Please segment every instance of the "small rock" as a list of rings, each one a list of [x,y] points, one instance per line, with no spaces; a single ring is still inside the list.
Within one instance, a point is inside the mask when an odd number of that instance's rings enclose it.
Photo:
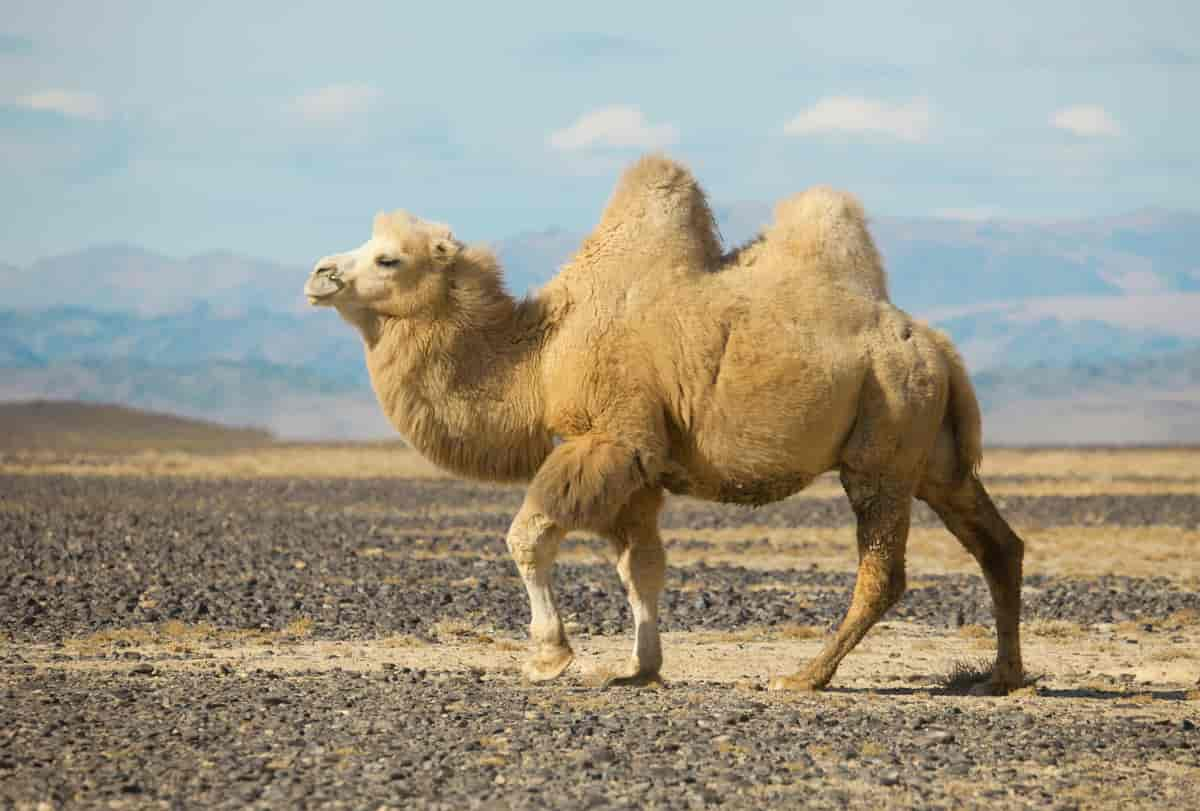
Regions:
[[[130,672],[137,675],[153,675],[156,671],[155,667],[152,664],[144,662],[133,667]]]
[[[898,772],[893,770],[882,773],[879,777],[879,783],[883,786],[894,786],[899,784],[900,780]]]

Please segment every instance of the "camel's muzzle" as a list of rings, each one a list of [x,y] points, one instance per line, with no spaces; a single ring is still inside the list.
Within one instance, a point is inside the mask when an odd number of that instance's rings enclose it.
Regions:
[[[311,304],[315,304],[331,297],[344,288],[345,284],[337,268],[327,267],[315,270],[306,282],[304,288],[305,294]]]

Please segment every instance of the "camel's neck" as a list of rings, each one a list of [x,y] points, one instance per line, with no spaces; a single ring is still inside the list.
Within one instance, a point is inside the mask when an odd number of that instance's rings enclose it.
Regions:
[[[359,325],[364,337],[368,368],[377,397],[393,425],[422,454],[444,468],[464,476],[488,480],[519,480],[531,478],[553,446],[544,425],[538,375],[539,352],[546,327],[530,302],[518,304],[498,288],[482,299],[477,291],[453,303],[449,316],[435,319],[380,317]]]

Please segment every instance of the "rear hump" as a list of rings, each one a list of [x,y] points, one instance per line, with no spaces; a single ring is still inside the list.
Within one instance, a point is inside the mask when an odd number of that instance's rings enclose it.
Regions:
[[[816,186],[777,203],[773,224],[763,233],[756,250],[761,254],[774,254],[779,260],[800,267],[819,267],[825,275],[874,299],[889,301],[886,276],[881,259],[868,229],[866,216],[859,202],[853,195],[825,186]]]

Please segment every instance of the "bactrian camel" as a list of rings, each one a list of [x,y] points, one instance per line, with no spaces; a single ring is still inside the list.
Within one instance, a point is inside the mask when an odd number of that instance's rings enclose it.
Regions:
[[[484,247],[460,244],[447,227],[400,212],[376,215],[371,239],[356,250],[320,259],[304,288],[312,305],[332,306],[361,333],[374,391],[395,428],[422,454],[455,474],[486,480],[531,482],[506,539],[530,599],[532,651],[523,671],[534,682],[557,678],[574,658],[554,599],[551,574],[558,546],[567,531],[586,530],[608,538],[615,550],[635,623],[632,662],[615,684],[656,681],[663,660],[657,621],[666,560],[657,522],[665,492],[755,506],[793,495],[826,471],[837,470],[856,517],[859,566],[849,612],[815,659],[797,673],[771,679],[771,688],[809,690],[827,685],[841,660],[905,590],[905,550],[913,497],[926,501],[980,564],[992,595],[998,634],[998,660],[980,691],[1003,693],[1023,684],[1019,629],[1023,543],[999,514],[976,474],[981,456],[981,412],[962,361],[947,338],[890,304],[882,265],[855,198],[826,188],[811,189],[777,205],[774,222],[754,241],[724,256],[709,204],[689,171],[664,157],[645,157],[623,173],[597,227],[561,272],[533,297],[517,301],[505,292],[496,256]]]

